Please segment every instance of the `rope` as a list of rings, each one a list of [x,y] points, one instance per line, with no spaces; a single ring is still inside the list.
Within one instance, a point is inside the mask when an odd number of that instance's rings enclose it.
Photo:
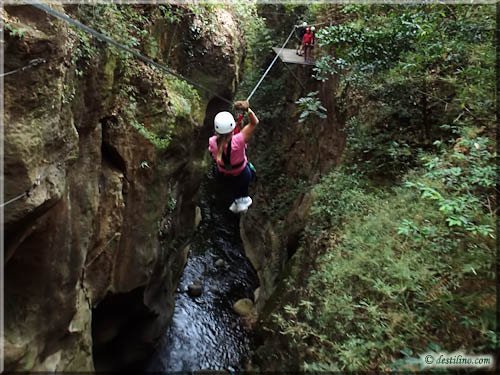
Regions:
[[[24,196],[28,196],[28,194],[29,193],[25,192],[16,197],[9,200],[9,201],[1,203],[0,206],[2,208],[20,199],[26,197]]]
[[[40,185],[41,181],[41,177],[39,174],[36,179],[31,188],[22,193],[15,197],[7,201],[0,204],[0,208],[2,208],[16,201],[25,197],[29,197],[34,189]]]
[[[31,4],[32,6],[41,10],[52,16],[60,19],[90,34],[100,40],[116,47],[129,53],[138,59],[170,74],[182,80],[184,80],[197,87],[207,92],[212,94],[216,97],[231,105],[233,104],[232,102],[202,85],[191,80],[175,72],[169,68],[145,56],[140,53],[117,42],[111,38],[85,25],[78,21],[43,4]]]
[[[42,58],[37,58],[30,60],[30,62],[26,65],[20,68],[4,73],[0,74],[0,77],[4,77],[18,72],[21,71],[23,71],[27,69],[38,65],[44,63],[46,63],[46,60]]]
[[[275,57],[254,88],[246,100],[249,101],[250,99],[254,94],[264,79],[282,52],[284,48],[287,44],[291,37],[295,31],[295,25],[294,27],[291,31],[288,37],[282,46],[279,52]]]
[[[317,26],[325,24],[331,24],[331,21],[324,21],[326,22],[321,22],[313,24],[307,25],[310,26]]]

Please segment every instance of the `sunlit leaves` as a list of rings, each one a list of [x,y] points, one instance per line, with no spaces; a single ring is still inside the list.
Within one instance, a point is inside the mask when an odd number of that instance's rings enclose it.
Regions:
[[[311,92],[305,97],[300,98],[295,102],[298,106],[299,110],[301,110],[301,113],[299,117],[299,122],[301,123],[305,121],[311,114],[324,120],[327,116],[326,114],[327,110],[321,103],[321,101],[317,97],[318,91],[314,92]]]

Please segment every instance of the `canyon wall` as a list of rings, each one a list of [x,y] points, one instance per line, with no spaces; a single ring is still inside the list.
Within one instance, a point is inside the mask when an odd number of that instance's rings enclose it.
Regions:
[[[30,6],[6,6],[2,15],[5,23],[5,72],[17,69],[36,59],[42,63],[5,77],[4,157],[5,201],[25,192],[29,194],[5,206],[5,366],[6,370],[85,371],[129,368],[147,357],[156,340],[167,325],[173,311],[173,295],[187,256],[189,238],[198,221],[195,200],[203,170],[201,141],[209,131],[203,124],[205,113],[212,113],[213,94],[198,93],[185,83],[105,45]],[[243,58],[243,43],[232,14],[222,8],[214,11],[215,27],[209,31],[200,16],[181,11],[175,26],[154,6],[136,5],[130,14],[142,17],[127,20],[139,30],[145,28],[148,45],[140,41],[138,48],[193,79],[201,80],[219,95],[231,98],[239,78],[239,67]],[[75,5],[54,8],[78,18],[84,23],[93,21],[97,11],[111,23],[124,17],[124,7],[116,6],[112,9]],[[195,36],[187,29],[194,24],[200,25]],[[183,44],[175,43],[174,28],[179,38]]]

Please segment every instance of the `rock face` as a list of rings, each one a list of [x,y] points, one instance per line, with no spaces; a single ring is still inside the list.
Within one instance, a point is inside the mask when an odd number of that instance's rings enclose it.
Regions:
[[[2,16],[8,26],[5,35],[5,71],[15,70],[35,58],[46,59],[45,63],[5,77],[5,201],[29,190],[30,195],[5,206],[5,366],[6,370],[51,371],[87,371],[125,368],[145,358],[173,313],[173,295],[187,255],[186,243],[197,221],[195,199],[202,172],[199,161],[204,151],[197,143],[184,141],[202,134],[203,108],[210,102],[211,96],[203,96],[199,104],[172,87],[172,78],[137,61],[123,58],[103,45],[89,40],[81,45],[81,36],[63,23],[29,6],[7,6]],[[229,26],[211,36],[207,34],[198,41],[208,47],[208,58],[229,62],[218,66],[217,75],[218,89],[232,95],[242,57],[241,42],[232,50],[220,48],[220,40],[238,40],[237,28]],[[156,30],[163,21],[154,9],[137,5],[135,11],[149,16],[151,30]],[[170,143],[160,151],[153,143],[150,130],[154,130]],[[75,7],[54,6],[60,11],[83,17]],[[158,38],[156,52],[160,58],[166,54],[166,48]],[[228,22],[234,22],[228,12],[218,15]],[[202,75],[195,66],[189,73],[193,76]],[[214,72],[208,69],[205,73],[207,81]],[[179,110],[179,101],[183,102],[187,110]],[[187,62],[187,58],[175,58]]]
[[[208,29],[205,25],[208,21],[202,16],[192,15],[184,19],[179,27],[183,32],[179,38],[185,38],[191,42],[187,49],[185,44],[177,43],[173,50],[173,59],[178,67],[182,67],[181,72],[204,86],[209,88],[224,97],[231,97],[236,89],[244,56],[244,48],[242,38],[242,31],[235,17],[225,9],[214,9],[213,17],[217,20]],[[221,67],[232,73],[220,75]]]

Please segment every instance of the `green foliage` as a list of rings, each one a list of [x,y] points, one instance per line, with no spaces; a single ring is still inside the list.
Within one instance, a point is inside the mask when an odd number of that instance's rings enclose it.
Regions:
[[[496,182],[496,173],[494,165],[495,159],[495,154],[491,152],[492,143],[488,138],[482,137],[468,138],[464,136],[457,141],[452,152],[443,151],[441,155],[428,155],[422,156],[427,170],[425,175],[429,183],[414,183],[410,181],[406,182],[406,186],[418,189],[423,199],[433,201],[435,205],[445,216],[445,221],[450,228],[450,234],[473,238],[487,236],[493,238],[494,229],[490,216],[483,215],[483,210],[487,209],[490,215],[493,216],[492,202],[494,202],[493,190]],[[443,191],[439,191],[432,186],[438,182],[444,185]],[[403,234],[411,234],[407,231]]]
[[[491,44],[494,26],[494,9],[489,6],[476,7],[462,6],[422,5],[409,7],[380,5],[382,6],[356,6],[352,8],[342,8],[349,16],[348,21],[318,30],[318,40],[325,50],[332,49],[334,53],[318,59],[315,69],[315,78],[324,80],[334,73],[341,76],[339,102],[341,108],[352,113],[354,108],[364,108],[348,120],[347,130],[350,134],[350,151],[346,159],[352,162],[362,163],[373,176],[397,177],[420,164],[419,154],[430,149],[434,141],[446,139],[453,135],[450,127],[446,128],[442,124],[450,124],[456,128],[476,126],[483,126],[491,132],[494,127],[494,50]]]
[[[276,71],[275,70],[273,80],[265,80],[251,99],[251,104],[253,108],[258,108],[258,115],[260,119],[264,119],[268,123],[272,123],[276,121],[283,121],[283,116],[286,100],[286,93],[283,89],[287,81],[287,76]],[[246,72],[244,80],[239,87],[236,97],[242,98],[246,98],[260,78],[263,72],[259,70],[251,70]],[[276,66],[274,69],[278,70],[280,68]]]
[[[125,5],[114,4],[78,5],[75,11],[77,18],[94,29],[131,49],[135,49],[142,50],[141,46],[149,45],[152,36],[148,29],[149,25],[149,19],[144,15],[142,10]],[[89,66],[91,59],[96,56],[98,48],[98,42],[82,30],[77,29],[75,31],[79,45],[73,56],[73,63],[78,64],[80,71]],[[121,66],[127,72],[133,69],[132,66],[134,60],[130,54],[115,47],[107,46],[112,53],[119,58]]]
[[[165,85],[171,94],[170,97],[173,107],[175,116],[187,118],[193,117],[201,120],[202,116],[201,109],[201,100],[198,93],[194,87],[185,81],[174,77],[168,77],[170,78],[165,80]]]
[[[154,130],[147,127],[142,123],[138,121],[137,116],[137,104],[135,101],[131,100],[128,106],[123,109],[123,120],[133,127],[142,136],[150,142],[159,150],[163,150],[167,149],[171,141],[171,129],[165,134],[161,136],[154,131]]]
[[[308,230],[316,234],[321,230],[339,226],[342,224],[346,212],[356,213],[368,208],[374,202],[368,201],[368,195],[366,202],[362,199],[366,182],[355,170],[351,170],[351,172],[347,173],[340,171],[333,172],[324,177],[319,184],[314,187],[313,192],[315,203],[311,210],[311,222],[315,225],[310,225]]]
[[[216,10],[219,9],[224,6],[222,4],[212,3],[199,3],[189,4],[188,2],[187,7],[190,12],[191,12],[198,16],[202,16],[204,17],[206,16],[213,17]]]
[[[163,150],[167,149],[170,143],[171,139],[170,137],[161,137],[156,134],[148,129],[142,124],[133,118],[132,117],[130,123],[144,138],[148,140],[159,150]]]
[[[4,25],[5,25],[5,29],[8,33],[10,35],[14,37],[21,39],[23,38],[27,30],[23,28],[19,28],[11,24],[6,22]]]
[[[198,92],[189,84],[182,80],[172,77],[168,80],[160,76],[156,77],[156,87],[151,96],[154,100],[143,104],[143,98],[137,91],[135,86],[125,82],[119,89],[120,100],[128,104],[123,111],[125,115],[125,121],[137,130],[142,136],[148,140],[159,150],[163,150],[167,149],[171,142],[174,134],[179,134],[182,130],[183,119],[190,121],[195,117],[199,122],[202,117],[200,99]],[[152,122],[149,114],[157,108],[162,117],[156,117],[156,120]],[[147,118],[147,125],[143,118]],[[168,93],[168,100],[165,95]],[[141,115],[145,111],[145,116]],[[145,108],[144,104],[148,104]]]
[[[163,4],[158,6],[163,18],[168,22],[172,24],[174,24],[180,22],[182,18],[183,11],[178,7],[172,4]]]
[[[340,8],[344,22],[323,29],[317,37],[324,49],[335,53],[318,60],[315,70],[318,80],[336,74],[340,85],[336,97],[339,111],[346,119],[347,146],[342,166],[323,177],[312,191],[314,200],[301,245],[293,260],[299,269],[286,280],[282,306],[274,311],[269,328],[282,338],[291,356],[302,362],[302,369],[356,371],[419,369],[418,355],[429,350],[451,352],[461,348],[470,353],[487,353],[497,349],[495,313],[495,220],[497,211],[495,191],[496,177],[494,86],[494,7],[487,6],[416,5],[409,7],[383,5],[371,6],[353,4]]]
[[[215,14],[216,9],[222,6],[221,4],[201,3],[195,4],[188,4],[188,10],[195,15],[198,22],[194,22],[189,25],[190,39],[193,40],[199,40],[204,33],[210,33],[212,34],[216,32],[217,24],[217,18]]]
[[[92,65],[100,53],[105,61],[104,73],[108,84],[114,86],[106,88],[113,91],[113,101],[119,106],[125,122],[133,127],[159,150],[163,150],[169,147],[173,135],[178,129],[178,120],[195,118],[198,120],[203,116],[201,107],[199,94],[189,83],[165,74],[138,61],[129,54],[116,48],[100,44],[83,31],[75,30],[77,47],[71,61],[76,65],[76,77],[82,77],[87,67]],[[80,5],[74,9],[78,18],[93,28],[130,48],[146,54],[145,50],[154,55],[159,51],[158,42],[151,30],[155,20],[162,17],[169,22],[178,22],[187,10],[168,4],[162,5],[153,13],[144,6],[137,6],[113,4],[98,4],[93,6]],[[143,80],[148,82],[143,86],[136,84]],[[68,99],[72,98],[68,92]],[[162,117],[157,116],[164,113]],[[106,50],[101,49],[105,46]]]
[[[308,183],[306,180],[299,178],[295,178],[282,173],[277,175],[277,171],[273,170],[274,173],[269,175],[271,179],[266,187],[266,194],[273,197],[272,201],[268,206],[263,208],[263,210],[268,216],[272,220],[277,222],[284,219],[289,212],[291,206],[298,197],[308,189]]]
[[[305,97],[300,98],[295,102],[298,106],[298,109],[302,111],[299,120],[300,123],[304,122],[310,115],[314,115],[324,120],[327,116],[326,114],[327,110],[323,105],[322,107],[321,101],[317,97],[318,91],[315,92],[311,92]]]
[[[314,76],[316,79],[324,82],[333,75],[337,74],[342,71],[347,67],[346,61],[341,58],[336,58],[330,55],[322,56],[316,60],[315,65],[313,69],[315,73]]]
[[[351,163],[355,163],[358,169],[363,173],[373,178],[401,176],[409,169],[418,165],[419,161],[415,156],[422,152],[422,147],[418,142],[413,133],[404,132],[405,128],[400,126],[396,131],[383,131],[383,129],[388,127],[385,123],[382,129],[370,127],[362,121],[370,121],[365,119],[363,114],[360,119],[355,115],[348,120],[345,128],[347,135],[348,148],[345,153],[346,162]]]
[[[494,222],[494,213],[485,213],[480,201],[465,202],[458,197],[450,204],[453,189],[438,181],[432,182],[426,174],[409,174],[407,185],[394,188],[388,193],[373,189],[357,172],[341,169],[325,177],[314,190],[315,199],[302,251],[311,253],[317,238],[323,238],[319,245],[327,249],[318,259],[296,303],[291,303],[273,316],[281,334],[288,337],[298,352],[309,350],[309,356],[303,360],[310,366],[338,366],[340,370],[367,370],[374,367],[389,370],[397,350],[409,347],[421,354],[429,342],[438,343],[449,352],[464,346],[472,350],[493,350],[491,335],[495,328],[494,313],[494,244],[492,231],[479,231],[479,226],[491,226]],[[481,218],[473,231],[466,226],[458,227],[446,220],[452,213],[442,207],[447,204],[472,218]]]
[[[346,24],[339,24],[320,29],[317,34],[318,43],[321,48],[332,46],[336,46],[337,56],[343,57],[346,61],[348,66],[353,65],[362,72],[372,72],[389,67],[396,61],[400,54],[411,46],[410,42],[420,30],[416,22],[417,14],[401,13],[396,11],[381,16],[375,15],[369,18],[365,18],[365,22],[353,22]]]

